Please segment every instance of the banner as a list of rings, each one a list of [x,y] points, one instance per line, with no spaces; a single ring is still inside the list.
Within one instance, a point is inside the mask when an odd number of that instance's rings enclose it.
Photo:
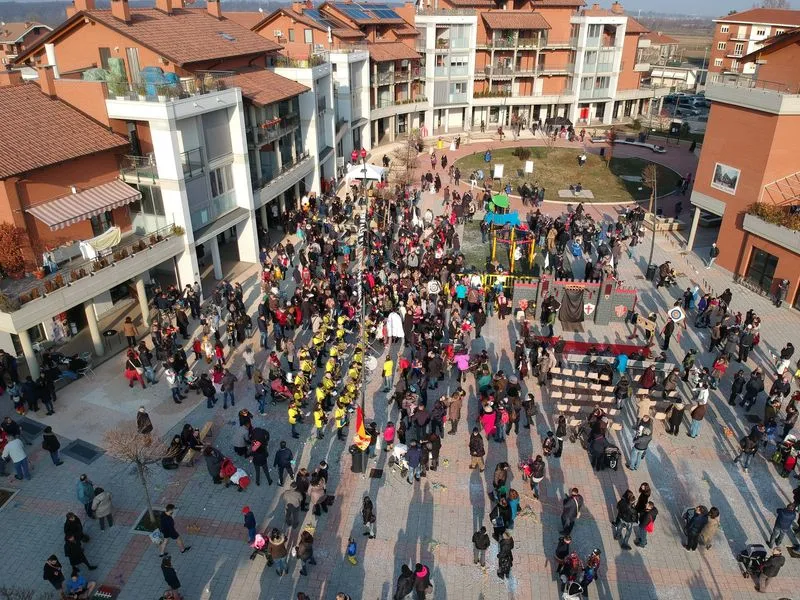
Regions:
[[[354,444],[362,451],[366,451],[370,443],[370,438],[366,433],[363,421],[363,412],[361,407],[356,407],[356,420]]]

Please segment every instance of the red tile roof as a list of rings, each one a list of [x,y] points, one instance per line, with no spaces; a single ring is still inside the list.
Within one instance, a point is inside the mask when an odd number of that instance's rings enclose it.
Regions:
[[[317,21],[306,15],[297,12],[289,8],[279,8],[258,23],[254,28],[255,31],[260,31],[267,28],[274,18],[283,14],[307,26],[318,30],[327,33],[327,28]],[[355,38],[359,39],[366,36],[362,31],[350,28],[345,25],[326,15],[325,19],[335,25],[331,30],[331,36],[339,38]]]
[[[550,25],[547,21],[540,13],[528,11],[521,11],[500,10],[496,11],[487,11],[480,14],[490,29],[494,30],[501,29],[510,29],[533,30],[550,29]]]
[[[23,85],[0,87],[0,109],[4,117],[0,120],[0,179],[103,151],[128,146],[128,140],[114,133],[64,102],[47,97],[35,83],[28,83]]]
[[[237,12],[233,11],[226,11],[222,14],[227,18],[237,23],[242,26],[252,30],[262,21],[268,16],[266,14],[256,11]]]
[[[25,22],[8,22],[0,25],[0,43],[17,43],[29,31],[34,28],[44,28],[48,30],[52,30],[52,27],[36,22],[29,21]]]
[[[584,0],[532,0],[532,5],[535,9],[539,6],[562,6],[581,7],[585,6]]]
[[[110,10],[91,10],[78,12],[49,34],[39,39],[35,45],[18,58],[17,62],[23,61],[30,53],[59,36],[61,32],[78,20],[88,18],[109,28],[150,49],[179,66],[205,61],[275,52],[282,47],[234,21],[225,17],[218,19],[209,14],[205,9],[194,9],[176,8],[171,15],[156,9],[131,9],[131,23],[126,23],[113,16]]]
[[[493,0],[448,0],[448,3],[454,6],[459,7],[492,8],[496,8],[496,2]]]
[[[634,19],[629,16],[627,18],[626,34],[635,33],[642,33],[640,34],[648,33],[649,29]]]
[[[269,70],[262,69],[236,74],[225,78],[225,82],[229,86],[241,88],[243,97],[247,98],[259,106],[264,106],[297,96],[311,89],[295,81],[281,76]]]
[[[755,8],[748,10],[723,16],[713,20],[717,22],[749,23],[760,24],[772,24],[777,25],[800,26],[800,10],[778,9]]]
[[[378,42],[374,43],[368,43],[366,47],[370,54],[370,58],[377,62],[381,62],[411,59],[419,59],[420,55],[415,51],[402,42]]]
[[[643,39],[650,40],[652,45],[668,45],[679,44],[679,40],[663,33],[650,31],[642,36]]]
[[[419,35],[419,31],[413,26],[409,24],[402,26],[393,28],[394,33],[399,36],[415,36]]]

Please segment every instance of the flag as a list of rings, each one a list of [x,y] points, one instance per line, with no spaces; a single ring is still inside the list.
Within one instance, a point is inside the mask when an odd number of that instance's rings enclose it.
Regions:
[[[363,412],[361,407],[356,407],[356,422],[354,443],[361,451],[365,451],[368,447],[370,442],[370,437],[366,433],[363,420]]]

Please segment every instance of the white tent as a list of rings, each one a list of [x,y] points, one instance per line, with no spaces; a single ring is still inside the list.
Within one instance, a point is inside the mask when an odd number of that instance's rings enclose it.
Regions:
[[[383,177],[385,170],[384,168],[369,164],[359,164],[357,165],[352,165],[346,175],[346,179],[348,182],[353,180],[380,181]]]

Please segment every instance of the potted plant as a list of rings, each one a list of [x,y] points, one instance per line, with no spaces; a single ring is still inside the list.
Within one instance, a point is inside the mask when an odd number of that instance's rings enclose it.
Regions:
[[[159,102],[166,102],[169,94],[169,86],[165,85],[158,85],[157,88],[157,97]]]
[[[138,97],[139,101],[146,101],[147,89],[146,85],[142,82],[137,82],[134,87]]]
[[[44,281],[44,289],[46,294],[52,293],[55,289],[54,285],[53,285],[52,281]],[[30,293],[31,299],[35,299],[40,297],[40,291],[38,287],[31,289]]]
[[[173,235],[180,236],[184,234],[185,230],[182,226],[178,225],[173,225],[172,230]]]
[[[63,275],[59,273],[54,277],[53,282],[54,283],[56,288],[60,288],[64,286],[64,280]]]
[[[4,312],[9,313],[14,311],[19,308],[19,303],[13,301],[4,293],[0,292],[0,312]]]
[[[26,304],[26,303],[30,302],[31,299],[29,295],[25,294],[21,294],[20,296],[19,294],[19,304],[22,305]]]
[[[45,274],[44,268],[42,267],[38,267],[33,273],[35,277],[35,278],[40,280],[44,278]]]
[[[122,100],[126,98],[127,91],[128,91],[126,82],[120,81],[112,81],[108,84],[110,93],[118,100]]]

